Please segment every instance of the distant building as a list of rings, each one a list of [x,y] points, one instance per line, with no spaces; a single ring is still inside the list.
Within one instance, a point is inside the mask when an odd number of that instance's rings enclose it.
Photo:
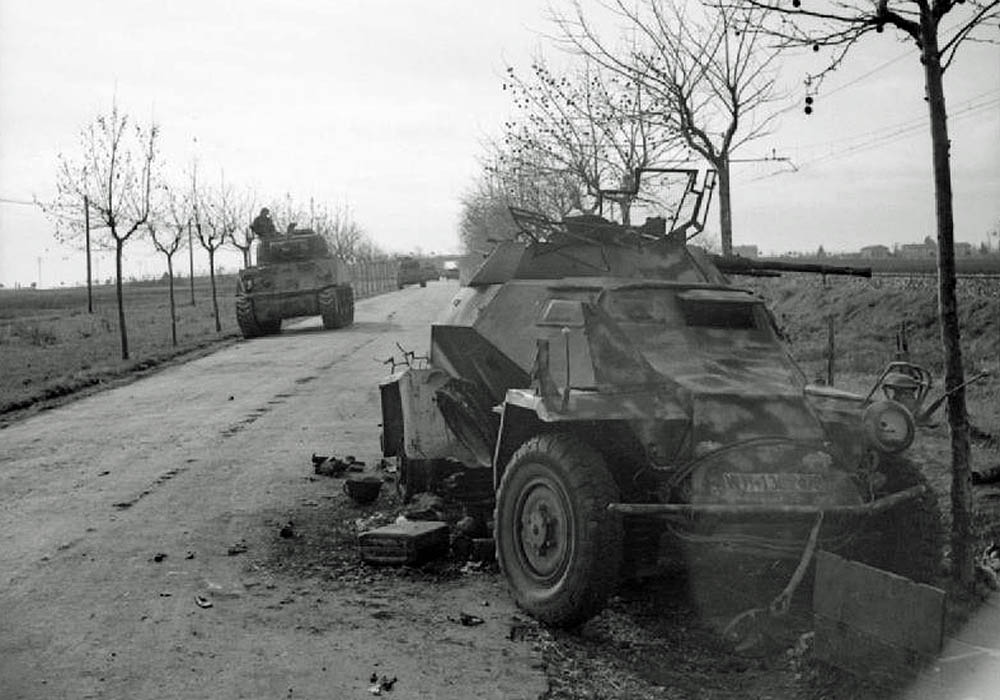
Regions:
[[[909,258],[932,258],[937,256],[937,242],[929,236],[921,244],[904,244],[899,247],[899,253],[900,257]],[[972,244],[964,242],[954,242],[954,253],[956,257],[970,257],[975,253],[975,249]]]
[[[915,244],[902,244],[899,249],[899,256],[905,258],[921,258],[936,257],[937,249],[936,242],[930,236],[926,236],[923,243]]]
[[[884,245],[873,245],[862,247],[860,251],[860,257],[868,259],[879,259],[888,258],[890,255],[890,249]]]
[[[759,257],[759,250],[757,245],[741,245],[732,247],[733,254],[740,257],[755,259]]]

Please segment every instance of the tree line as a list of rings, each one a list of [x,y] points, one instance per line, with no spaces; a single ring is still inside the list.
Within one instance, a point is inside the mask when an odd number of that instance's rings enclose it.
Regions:
[[[279,197],[262,196],[250,188],[241,189],[221,175],[217,184],[206,182],[195,160],[182,177],[172,181],[164,175],[164,164],[159,150],[160,128],[156,123],[140,124],[114,102],[108,112],[99,114],[81,130],[77,152],[59,155],[56,176],[57,195],[52,202],[37,202],[55,223],[59,241],[88,249],[88,287],[90,283],[89,252],[92,246],[115,251],[115,279],[121,359],[130,358],[123,290],[123,254],[126,244],[143,237],[164,257],[169,287],[172,344],[177,345],[177,320],[174,278],[176,254],[199,247],[208,255],[212,300],[216,332],[221,332],[216,275],[216,256],[225,245],[240,251],[244,266],[251,266],[255,235],[250,223],[261,208],[268,208],[277,222],[303,228],[305,223],[327,240],[333,254],[349,264],[387,257],[355,219],[348,205],[329,206],[310,202],[308,209],[289,194]],[[192,279],[191,304],[195,303]]]

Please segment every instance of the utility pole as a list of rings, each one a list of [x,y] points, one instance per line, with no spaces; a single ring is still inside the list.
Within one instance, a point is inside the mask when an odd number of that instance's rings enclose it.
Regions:
[[[89,208],[89,197],[84,195],[85,240],[86,242],[86,257],[87,279],[88,313],[93,314],[92,293],[92,271],[91,254],[90,231]]]

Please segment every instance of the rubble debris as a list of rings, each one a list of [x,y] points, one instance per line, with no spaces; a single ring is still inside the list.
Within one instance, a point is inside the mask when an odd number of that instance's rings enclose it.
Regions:
[[[455,559],[459,561],[470,561],[484,563],[492,562],[495,558],[495,544],[493,538],[473,538],[458,533],[452,540],[452,552]]]
[[[976,561],[976,577],[982,580],[991,590],[1000,590],[1000,546],[995,543],[990,543],[979,556]]]
[[[213,607],[212,601],[202,596],[198,595],[199,596],[195,596],[195,601],[197,605],[201,608],[209,608]]]
[[[382,695],[383,692],[391,692],[398,679],[394,676],[390,678],[384,674],[380,679],[376,673],[372,673],[370,680],[372,684],[368,689],[371,694],[376,695]]]
[[[472,538],[478,538],[483,537],[488,533],[487,524],[480,519],[470,516],[465,516],[458,521],[455,525],[456,533]]]
[[[445,510],[445,503],[443,498],[435,494],[428,492],[423,492],[415,495],[408,506],[403,510],[403,514],[408,520],[415,521],[419,520],[428,521],[437,521],[444,520]]]
[[[353,476],[346,480],[343,485],[344,492],[358,504],[369,504],[374,502],[379,496],[383,482],[380,477],[368,475],[370,476]]]
[[[1000,483],[1000,463],[980,471],[972,470],[971,475],[971,480],[973,485],[982,485]]]
[[[415,564],[434,557],[441,556],[448,551],[448,525],[440,521],[414,521],[404,520],[359,534],[358,539],[362,559],[368,563],[389,564]]]
[[[314,453],[311,457],[314,469],[314,473],[324,476],[338,477],[343,475],[346,471],[355,473],[363,471],[365,466],[365,462],[359,461],[352,455],[347,456],[342,459],[335,456],[322,456]]]
[[[485,623],[484,619],[475,615],[469,614],[461,611],[459,621],[464,626],[477,626]]]
[[[477,468],[468,468],[456,471],[442,479],[441,490],[443,494],[457,501],[468,504],[479,503],[490,504],[491,508],[495,497],[495,489],[493,481],[493,473],[491,469]]]

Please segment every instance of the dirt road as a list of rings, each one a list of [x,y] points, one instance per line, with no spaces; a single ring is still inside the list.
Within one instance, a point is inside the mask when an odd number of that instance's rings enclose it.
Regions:
[[[372,672],[399,678],[390,696],[402,698],[536,698],[546,687],[540,656],[529,641],[511,641],[509,632],[517,614],[495,576],[373,573],[351,569],[355,557],[341,538],[339,555],[323,533],[350,531],[354,518],[372,515],[380,506],[359,508],[348,503],[337,480],[312,476],[311,453],[353,455],[370,463],[378,458],[378,381],[387,371],[378,361],[396,353],[395,341],[419,352],[427,350],[427,326],[458,288],[453,282],[438,282],[359,302],[354,327],[329,333],[311,319],[277,336],[241,343],[212,355],[22,421],[0,433],[0,698],[366,698]],[[485,619],[479,627],[458,624],[461,611]]]

